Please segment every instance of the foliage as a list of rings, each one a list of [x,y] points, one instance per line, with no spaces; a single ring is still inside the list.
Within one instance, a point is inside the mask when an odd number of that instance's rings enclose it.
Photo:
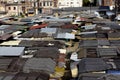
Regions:
[[[89,2],[90,4],[89,0],[83,0],[83,6],[89,6]]]

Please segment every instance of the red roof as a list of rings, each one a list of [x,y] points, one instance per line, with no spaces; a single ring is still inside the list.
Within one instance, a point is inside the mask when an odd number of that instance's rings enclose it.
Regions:
[[[49,25],[47,24],[43,24],[39,25],[30,27],[30,30],[35,29],[44,28]]]
[[[61,26],[61,28],[65,28],[76,29],[78,28],[78,26],[74,24],[68,24]]]

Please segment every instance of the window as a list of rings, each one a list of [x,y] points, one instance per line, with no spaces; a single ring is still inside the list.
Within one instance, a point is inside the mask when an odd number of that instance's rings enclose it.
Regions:
[[[52,6],[52,2],[50,2],[50,6]]]
[[[11,10],[11,7],[8,7],[8,10]]]
[[[73,4],[73,2],[70,3]]]
[[[45,6],[45,2],[43,2],[43,6]]]
[[[59,5],[61,5],[61,2],[59,2]]]
[[[49,6],[49,1],[45,2],[47,3],[47,6]]]
[[[16,7],[12,8],[15,10],[16,10]]]

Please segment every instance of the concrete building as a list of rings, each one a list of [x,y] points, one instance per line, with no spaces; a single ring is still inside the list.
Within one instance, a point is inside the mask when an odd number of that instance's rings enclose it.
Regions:
[[[58,5],[58,0],[53,0],[53,8],[57,8],[58,7],[57,3]]]
[[[10,4],[6,4],[6,10],[8,15],[20,15],[18,14],[22,13],[22,5],[21,4],[17,4],[14,3]]]
[[[46,13],[51,14],[52,12],[52,8],[57,5],[53,5],[55,4],[53,3],[57,1],[53,0],[39,0],[39,4],[38,5],[40,9],[41,7],[42,11],[41,9],[42,13]]]
[[[22,6],[22,10],[24,14],[35,14],[35,10],[34,7],[35,9],[34,5],[34,1],[33,0],[29,1],[31,0],[22,0],[21,2]]]
[[[115,0],[100,0],[99,3],[100,6],[110,6],[110,9],[113,9],[115,6]]]
[[[81,0],[58,0],[58,8],[73,7],[82,7],[83,1]]]

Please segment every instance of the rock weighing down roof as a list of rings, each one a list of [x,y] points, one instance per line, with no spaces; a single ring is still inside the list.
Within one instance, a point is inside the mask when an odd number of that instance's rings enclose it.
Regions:
[[[48,58],[31,58],[26,61],[24,66],[23,67],[23,72],[41,72],[42,71],[50,73],[54,73],[54,71],[56,64],[52,59]]]
[[[24,52],[24,47],[0,47],[0,56],[19,56],[23,54],[24,53],[23,50]]]
[[[84,58],[79,62],[78,66],[79,70],[78,72],[80,73],[89,72],[93,72],[106,70],[111,68],[110,65],[106,64],[101,58]]]

